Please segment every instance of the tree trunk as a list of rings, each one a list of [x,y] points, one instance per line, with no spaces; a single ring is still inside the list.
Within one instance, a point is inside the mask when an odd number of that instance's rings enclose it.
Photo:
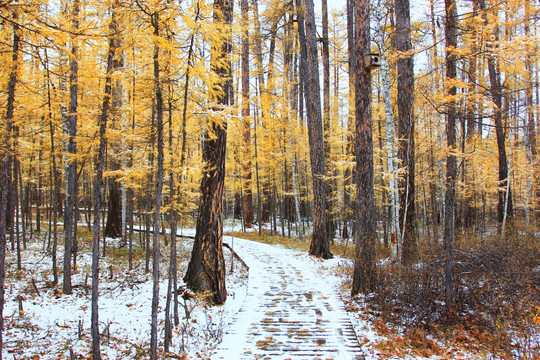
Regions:
[[[314,7],[313,0],[298,0],[298,23],[302,52],[305,56],[306,61],[304,78],[308,81],[305,97],[308,110],[308,129],[314,200],[313,205],[313,233],[309,254],[326,259],[332,258],[332,253],[330,252],[326,225],[326,195],[324,178],[325,170],[325,165],[321,111],[319,73]],[[305,38],[304,36],[303,15],[305,13]]]
[[[12,56],[10,67],[10,73],[7,88],[7,96],[6,111],[1,129],[2,139],[0,146],[0,240],[0,360],[2,359],[4,321],[3,315],[5,296],[5,263],[6,241],[6,226],[11,215],[8,211],[8,193],[10,186],[11,172],[13,161],[13,129],[15,94],[16,87],[18,80],[20,44],[21,40],[19,31],[18,16],[14,11],[12,25],[13,33]],[[11,222],[13,225],[13,218]]]
[[[445,203],[445,225],[444,236],[445,258],[445,290],[446,310],[449,314],[454,304],[453,254],[452,244],[455,234],[455,184],[457,175],[456,162],[456,120],[457,116],[456,95],[457,91],[454,85],[447,85],[448,89],[448,95],[450,99],[447,108],[446,131],[448,152],[446,160]],[[457,46],[457,12],[455,0],[445,0],[446,18],[445,27],[446,49],[446,80],[447,84],[451,84],[457,79],[457,59],[454,50]]]
[[[152,297],[151,330],[151,345],[150,358],[153,360],[158,360],[158,335],[157,322],[159,299],[159,280],[160,272],[159,267],[160,245],[160,221],[161,203],[164,175],[164,151],[163,118],[164,106],[160,75],[159,46],[156,42],[154,46],[153,65],[155,90],[157,141],[157,168],[155,193],[154,214],[153,245],[152,267],[153,289]],[[160,18],[159,13],[157,10],[152,14],[151,19],[156,39],[160,36]]]
[[[116,179],[112,178],[108,181],[109,185],[109,196],[108,207],[107,220],[104,232],[104,237],[117,238],[122,237],[122,193],[120,183]],[[120,168],[117,163],[111,167],[111,171],[119,170]],[[117,161],[111,161],[111,163],[115,163]]]
[[[225,106],[232,105],[233,97],[231,60],[232,46],[232,36],[233,2],[229,0],[214,0],[214,24],[222,24],[226,26],[222,39],[216,40],[211,44],[214,49],[211,64],[211,69],[218,77],[217,82],[211,90],[211,94],[217,105],[214,110],[216,118],[211,118],[204,135],[203,154],[203,160],[205,164],[201,184],[201,198],[199,207],[195,239],[190,261],[184,280],[189,287],[195,291],[208,291],[212,292],[211,299],[215,304],[223,304],[227,296],[225,284],[225,266],[222,241],[223,229],[222,217],[227,129],[227,122],[219,116]]]
[[[332,240],[335,235],[335,229],[333,211],[333,203],[332,198],[335,186],[332,178],[331,161],[331,133],[330,96],[330,66],[329,43],[328,18],[328,9],[327,0],[322,0],[322,49],[323,71],[323,138],[324,144],[323,144],[325,160],[325,168],[327,176],[325,183],[326,205],[326,215],[327,237]]]
[[[356,184],[357,188],[356,199],[356,225],[355,240],[356,248],[352,290],[353,296],[359,293],[367,294],[375,290],[377,286],[377,282],[375,250],[376,230],[374,196],[374,174],[371,108],[371,74],[364,61],[364,55],[370,53],[370,23],[369,4],[367,0],[360,0],[356,2],[355,27],[356,53],[348,55],[356,57],[355,92],[356,138]]]
[[[397,158],[396,148],[394,142],[396,135],[390,85],[390,69],[387,59],[383,57],[381,63],[381,77],[384,102],[386,132],[387,166],[389,177],[388,193],[389,199],[389,210],[390,214],[392,231],[394,236],[399,236],[400,232],[399,215],[399,192],[398,185],[396,181],[396,174],[394,162]],[[375,11],[374,15],[377,25],[375,33],[375,41],[379,44],[381,55],[386,53],[383,25],[382,3],[374,7]]]
[[[414,121],[414,76],[412,55],[407,53],[412,49],[410,26],[410,9],[409,0],[395,0],[396,29],[396,47],[401,56],[397,60],[398,82],[397,102],[398,106],[398,157],[405,170],[405,175],[399,181],[400,218],[403,224],[401,228],[401,260],[403,264],[411,264],[416,257],[417,251],[416,245],[415,192],[415,173],[414,166],[415,162]]]
[[[77,161],[73,158],[77,153],[76,134],[77,136],[78,86],[78,47],[75,35],[73,35],[70,62],[70,102],[68,118],[68,125],[69,139],[67,151],[70,155],[68,162],[66,173],[66,202],[64,214],[64,227],[65,233],[63,286],[63,292],[70,295],[72,291],[71,276],[71,257],[75,235],[75,208],[77,204],[76,197],[77,175]],[[72,12],[72,27],[75,31],[79,28],[79,19],[80,5],[79,0],[74,0]]]
[[[242,122],[243,136],[244,160],[242,166],[243,177],[244,181],[243,186],[243,210],[244,226],[247,228],[252,228],[254,220],[252,201],[253,203],[252,188],[251,157],[251,122],[249,102],[250,97],[249,82],[249,27],[248,0],[241,0],[242,28],[242,54],[241,58],[242,64]]]
[[[494,117],[498,155],[499,173],[497,219],[499,226],[497,231],[501,232],[505,221],[505,208],[507,213],[506,220],[511,221],[513,217],[513,206],[511,188],[508,182],[508,163],[505,144],[506,135],[503,127],[502,118],[502,89],[501,82],[495,59],[493,54],[488,52],[488,67],[491,90],[491,97],[495,106],[494,113]],[[486,11],[485,0],[478,0],[478,7],[481,12],[484,20],[484,25],[487,27],[489,23]],[[493,46],[487,45],[489,51]],[[499,35],[494,34],[496,41]]]

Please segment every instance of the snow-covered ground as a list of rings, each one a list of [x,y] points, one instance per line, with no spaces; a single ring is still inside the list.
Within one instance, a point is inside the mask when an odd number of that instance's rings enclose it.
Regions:
[[[249,267],[249,271],[226,249],[228,299],[226,305],[212,308],[199,299],[180,300],[180,325],[174,328],[170,353],[164,354],[161,341],[162,358],[269,359],[301,358],[348,359],[387,359],[374,346],[383,339],[374,329],[373,319],[358,312],[347,313],[350,299],[342,300],[343,269],[351,266],[349,260],[337,258],[324,261],[312,257],[302,252],[226,236],[223,241],[230,245]],[[74,291],[70,296],[61,293],[61,285],[52,285],[51,256],[43,249],[44,239],[29,242],[28,249],[23,251],[22,271],[16,270],[16,257],[8,250],[7,263],[6,298],[4,310],[5,327],[3,355],[5,359],[54,359],[67,358],[84,359],[90,357],[90,270],[91,260],[88,244],[83,244],[73,278]],[[144,256],[135,257],[135,270],[127,271],[127,249],[120,247],[117,241],[109,240],[108,255],[100,260],[100,328],[102,335],[102,358],[107,359],[146,359],[149,347],[152,286],[151,275],[144,272]],[[160,339],[163,339],[169,247],[162,247],[159,325]],[[179,283],[186,268],[192,245],[192,239],[178,240],[179,264]],[[182,235],[194,235],[194,230],[183,230]],[[62,263],[62,251],[59,247],[59,268]],[[39,294],[33,289],[32,278],[38,288]],[[362,304],[352,303],[357,309]]]

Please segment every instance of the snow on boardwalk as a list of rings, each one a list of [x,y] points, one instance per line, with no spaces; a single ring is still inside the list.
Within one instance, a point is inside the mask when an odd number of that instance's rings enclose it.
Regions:
[[[323,274],[317,274],[320,261],[303,254],[282,248],[234,238],[234,250],[242,257],[249,267],[249,277],[248,290],[245,301],[234,319],[212,359],[364,359],[352,326],[343,304],[336,291]],[[225,241],[231,245],[231,237],[226,237]]]

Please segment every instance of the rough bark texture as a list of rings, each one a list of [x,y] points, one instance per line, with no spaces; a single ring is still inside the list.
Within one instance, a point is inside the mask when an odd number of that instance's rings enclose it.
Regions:
[[[356,4],[355,30],[356,36],[356,53],[352,56],[356,56],[355,93],[356,139],[356,183],[357,187],[356,206],[356,229],[355,238],[356,250],[352,289],[353,296],[359,293],[367,294],[375,290],[377,285],[375,249],[376,231],[374,197],[374,174],[371,106],[371,71],[365,68],[363,55],[370,52],[370,23],[369,4],[367,0],[358,0]]]
[[[211,291],[211,300],[216,304],[223,304],[227,296],[225,284],[225,267],[222,242],[223,228],[222,218],[226,144],[227,132],[227,123],[221,119],[211,119],[205,132],[203,148],[203,159],[205,166],[201,183],[201,197],[199,206],[195,240],[189,264],[184,280],[192,290],[200,292]],[[220,77],[214,89],[216,106],[215,112],[219,113],[223,106],[229,105],[233,102],[232,89],[232,77],[230,55],[232,51],[232,31],[230,27],[233,19],[233,0],[214,0],[214,23],[224,25],[222,41],[215,41],[212,45],[214,49],[211,65],[211,71]]]
[[[64,271],[63,278],[63,292],[70,295],[72,291],[71,276],[71,257],[75,235],[75,218],[77,175],[77,161],[70,157],[66,172],[66,202],[64,214],[65,243],[64,250],[64,258],[63,267]],[[67,151],[71,156],[76,155],[77,151],[76,137],[77,133],[78,90],[78,47],[74,38],[72,44],[70,60],[70,101],[68,119],[68,129],[69,137]],[[75,0],[73,4],[72,17],[72,25],[73,29],[78,29],[79,25],[79,19],[80,5],[79,0]]]
[[[321,110],[319,71],[317,52],[317,45],[315,21],[314,7],[313,0],[306,0],[303,2],[300,0],[297,4],[304,4],[299,7],[299,14],[304,9],[305,19],[305,51],[307,63],[307,72],[306,76],[309,92],[306,92],[306,101],[308,112],[308,126],[311,168],[312,174],[314,200],[313,201],[313,234],[309,253],[314,256],[321,257],[325,259],[332,258],[332,253],[330,252],[326,225],[326,196],[324,176],[325,172],[325,164]],[[301,20],[299,15],[298,21],[299,25],[299,32]],[[302,34],[300,37],[302,43]]]
[[[457,112],[455,99],[448,103],[447,109],[446,130],[448,152],[446,162],[445,201],[445,223],[444,236],[445,258],[445,291],[446,309],[448,313],[452,309],[454,301],[453,256],[452,249],[455,232],[455,210],[456,206],[455,191],[456,176],[457,176],[455,149],[456,143],[456,124]],[[445,28],[446,52],[446,80],[449,84],[457,78],[457,60],[454,50],[457,46],[457,12],[455,0],[445,0],[446,17]],[[448,96],[455,98],[457,91],[455,86],[448,86]]]
[[[13,157],[12,135],[13,127],[15,97],[15,93],[18,77],[20,42],[21,40],[19,32],[18,18],[16,13],[14,13],[12,26],[13,32],[12,59],[9,80],[7,86],[7,96],[6,111],[3,123],[0,127],[1,142],[0,147],[0,360],[2,359],[3,339],[4,320],[3,316],[5,293],[4,285],[5,281],[5,263],[7,218],[12,215],[8,211],[8,195]],[[13,218],[10,222],[13,223]]]
[[[163,121],[164,105],[160,74],[160,61],[159,56],[160,52],[159,43],[154,44],[153,66],[155,93],[156,115],[157,143],[157,169],[155,189],[154,208],[153,250],[152,257],[152,268],[153,288],[152,299],[151,322],[151,345],[150,358],[153,360],[158,360],[158,321],[157,321],[159,301],[159,284],[160,270],[159,266],[160,246],[160,223],[161,201],[164,177],[164,129]],[[160,19],[159,12],[155,11],[151,17],[152,25],[154,29],[154,34],[157,39],[160,35]]]
[[[414,84],[413,61],[412,55],[407,53],[412,49],[410,30],[410,7],[409,0],[395,0],[396,29],[396,50],[401,53],[397,61],[398,81],[397,87],[398,91],[397,97],[398,107],[398,156],[405,170],[405,174],[399,181],[400,220],[402,224],[401,249],[401,262],[409,265],[416,258],[415,207],[415,169],[414,164],[415,158],[414,127],[414,111],[413,106]]]
[[[326,213],[327,235],[329,239],[333,239],[335,232],[334,216],[332,211],[333,203],[333,195],[335,184],[332,178],[332,170],[330,165],[331,153],[331,133],[330,96],[330,66],[329,43],[328,5],[326,0],[322,0],[322,51],[323,73],[323,130],[325,165],[325,169],[327,177],[325,181],[326,205]]]
[[[122,237],[122,210],[121,187],[120,182],[116,181],[116,179],[110,179],[109,184],[109,196],[108,207],[107,220],[104,232],[104,236],[112,238],[117,238]],[[116,166],[111,167],[111,171],[119,170],[118,163]]]
[[[242,130],[244,154],[244,159],[242,165],[243,181],[243,210],[244,224],[246,228],[252,228],[254,220],[253,209],[252,183],[251,160],[251,121],[249,103],[250,99],[249,80],[249,27],[248,0],[242,0],[241,4],[242,24],[243,28],[242,39],[242,103]]]

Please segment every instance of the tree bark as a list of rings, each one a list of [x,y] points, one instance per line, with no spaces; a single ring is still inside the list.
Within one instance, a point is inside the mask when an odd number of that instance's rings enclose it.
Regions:
[[[456,162],[456,120],[457,116],[456,95],[457,91],[454,85],[448,86],[448,95],[450,99],[447,105],[446,125],[447,147],[446,170],[445,193],[445,225],[444,236],[445,258],[445,292],[446,310],[449,315],[454,305],[453,253],[452,246],[455,234],[455,210],[456,206],[455,191],[455,184],[457,175]],[[455,0],[445,0],[446,19],[445,26],[446,54],[446,79],[448,85],[457,79],[457,58],[454,51],[457,47],[457,12]]]
[[[327,0],[322,0],[322,49],[323,71],[323,144],[325,160],[325,169],[327,176],[325,183],[326,205],[326,217],[327,235],[329,239],[333,239],[335,235],[335,228],[333,212],[333,203],[332,198],[335,186],[332,178],[331,161],[331,133],[330,96],[330,66],[329,43],[328,18],[328,7]]]
[[[109,196],[108,207],[107,220],[104,232],[104,237],[117,238],[122,237],[122,199],[121,197],[122,193],[120,183],[116,179],[112,178],[109,182]],[[120,167],[117,164],[110,168],[112,171],[119,170]],[[111,163],[117,162],[112,160]]]
[[[71,257],[76,234],[75,231],[75,225],[76,213],[75,208],[77,203],[76,198],[77,176],[77,161],[73,158],[77,153],[76,134],[77,136],[78,86],[78,47],[75,35],[73,35],[70,62],[70,85],[69,89],[70,95],[70,101],[68,119],[68,123],[69,139],[67,151],[70,155],[68,162],[66,173],[66,202],[64,214],[64,221],[65,239],[63,269],[64,267],[63,280],[63,292],[70,295],[72,291],[71,276]],[[79,27],[79,19],[80,5],[79,0],[74,0],[72,12],[72,28],[76,31]]]
[[[201,184],[201,198],[199,207],[195,239],[190,261],[184,280],[193,291],[207,291],[211,292],[211,300],[216,304],[224,304],[227,294],[225,283],[225,265],[223,253],[223,227],[222,218],[227,128],[226,120],[218,118],[211,118],[204,135],[203,154],[203,160],[205,164]],[[213,99],[216,104],[214,111],[217,117],[233,102],[232,73],[230,56],[232,52],[232,40],[233,0],[215,0],[213,20],[216,25],[223,26],[222,30],[223,38],[212,42],[212,46],[214,50],[211,62],[211,71],[218,76],[217,82],[211,90]]]
[[[253,211],[253,207],[251,161],[251,122],[249,102],[250,97],[249,82],[249,25],[248,0],[241,0],[242,32],[242,52],[241,56],[242,66],[242,121],[244,157],[242,168],[244,182],[243,185],[243,212],[244,224],[246,228],[252,228],[254,220]]]
[[[298,10],[298,21],[300,37],[300,41],[304,43],[302,51],[306,59],[306,72],[304,78],[306,79],[309,91],[305,92],[306,103],[308,110],[308,129],[314,200],[313,203],[313,231],[309,254],[326,259],[334,257],[330,251],[326,225],[326,196],[324,176],[325,174],[325,164],[321,110],[319,73],[314,7],[313,0],[300,0],[297,2]],[[303,20],[302,10],[305,15],[305,39],[303,42]]]
[[[13,21],[12,24],[13,35],[12,54],[9,79],[7,86],[7,94],[6,111],[1,129],[2,140],[0,146],[0,247],[0,360],[2,359],[4,321],[3,314],[4,309],[5,293],[4,285],[5,283],[5,264],[6,242],[6,230],[8,219],[11,215],[8,211],[8,204],[9,198],[8,194],[14,153],[13,144],[13,138],[15,93],[18,80],[20,47],[21,40],[20,31],[20,27],[18,23],[18,15],[15,10],[12,16]],[[11,222],[13,225],[13,218]]]
[[[415,195],[415,149],[414,134],[415,130],[414,117],[414,84],[413,59],[410,53],[411,49],[410,10],[409,0],[395,0],[396,31],[396,48],[400,55],[397,61],[398,81],[397,91],[398,114],[398,157],[405,170],[405,174],[399,181],[400,218],[402,222],[401,231],[401,262],[407,265],[412,263],[416,257],[417,251],[415,230],[416,226]]]
[[[160,61],[159,56],[160,48],[157,42],[154,44],[153,67],[155,92],[156,112],[157,144],[157,169],[155,191],[154,216],[153,243],[152,266],[153,290],[152,296],[151,331],[151,345],[150,358],[153,360],[158,360],[158,320],[157,322],[159,299],[159,283],[160,271],[159,267],[160,245],[160,223],[161,201],[164,177],[164,142],[163,119],[164,105],[161,81],[160,76]],[[160,35],[160,21],[159,10],[155,10],[151,16],[151,20],[154,31],[154,35],[157,39]]]
[[[356,247],[352,291],[353,296],[359,293],[367,294],[375,290],[377,286],[377,276],[375,260],[375,248],[376,232],[374,194],[374,174],[371,108],[371,74],[364,61],[364,55],[370,53],[370,17],[368,0],[360,0],[356,1],[355,27],[356,53],[348,55],[356,57],[355,92],[356,140],[356,184],[357,188],[356,201],[356,224],[355,241]]]

